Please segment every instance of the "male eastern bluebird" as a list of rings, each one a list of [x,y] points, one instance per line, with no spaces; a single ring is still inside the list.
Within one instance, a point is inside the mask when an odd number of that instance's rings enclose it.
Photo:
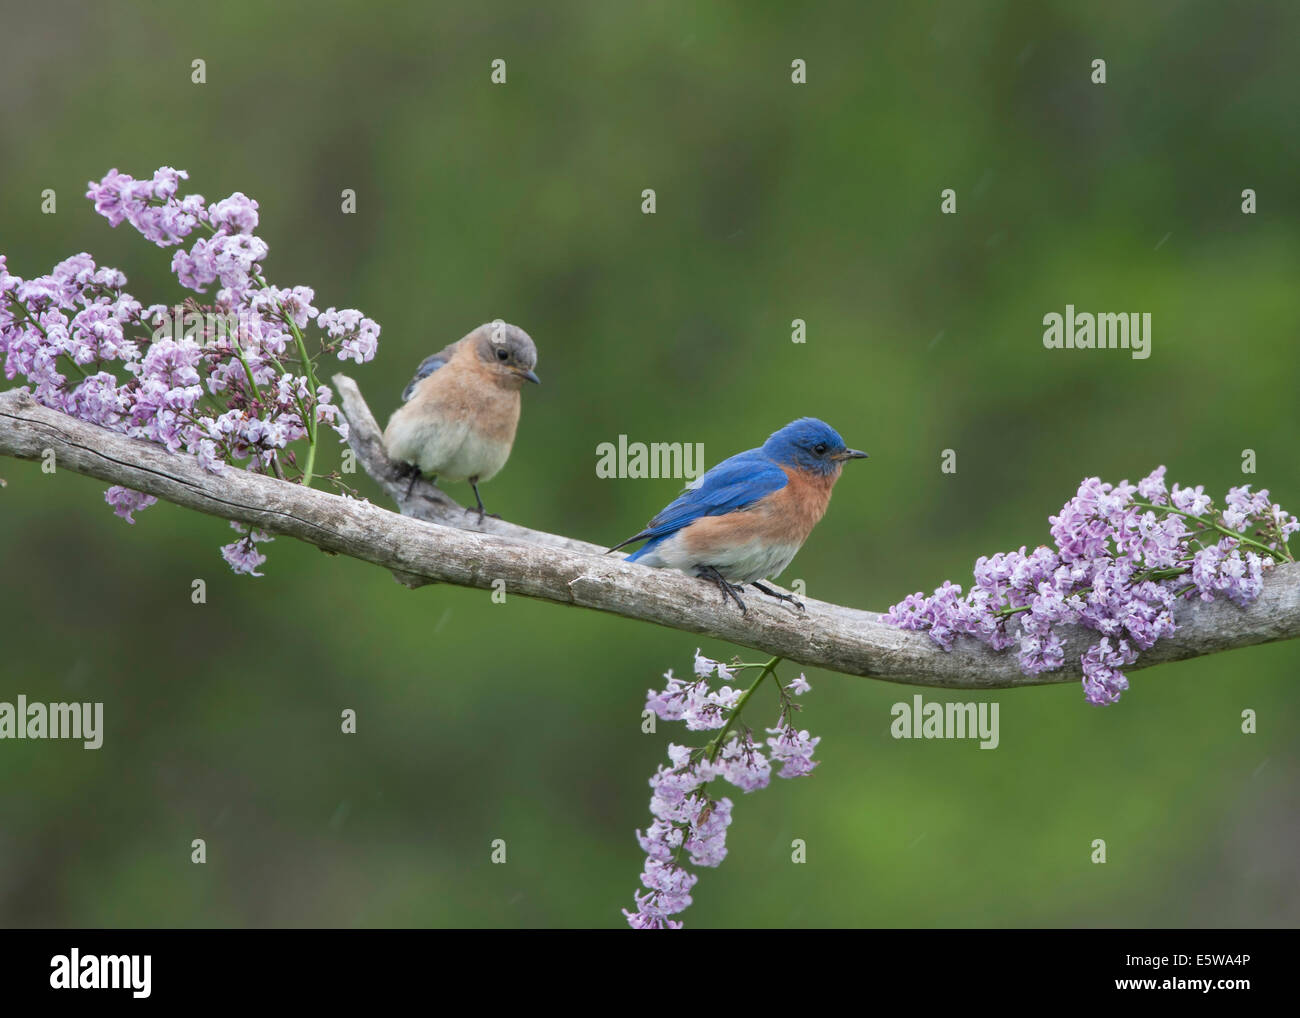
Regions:
[[[868,454],[847,448],[841,436],[827,424],[815,418],[800,418],[771,435],[762,446],[733,456],[707,471],[698,483],[657,514],[642,531],[609,551],[646,539],[647,544],[627,558],[648,566],[676,568],[716,583],[725,601],[731,596],[744,614],[746,607],[738,593],[749,583],[763,593],[803,608],[791,595],[778,593],[758,581],[782,573],[825,511],[844,462]]]
[[[383,439],[390,459],[406,464],[412,484],[420,473],[455,481],[468,480],[476,498],[480,524],[486,512],[477,486],[497,474],[509,458],[519,418],[523,382],[541,382],[534,371],[538,355],[532,339],[520,328],[499,321],[485,324],[424,360],[403,393],[404,404],[393,413]]]

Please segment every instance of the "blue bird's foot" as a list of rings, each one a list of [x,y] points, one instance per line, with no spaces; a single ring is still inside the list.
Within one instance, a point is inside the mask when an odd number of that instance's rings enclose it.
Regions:
[[[761,583],[754,582],[750,584],[763,593],[784,602],[787,602],[801,612],[807,612],[804,604],[791,595],[782,593],[772,589]]]
[[[747,614],[747,607],[739,595],[744,585],[735,585],[726,580],[716,568],[711,566],[702,566],[698,568],[698,577],[715,584],[722,593],[724,605],[730,597],[741,610],[742,615]]]

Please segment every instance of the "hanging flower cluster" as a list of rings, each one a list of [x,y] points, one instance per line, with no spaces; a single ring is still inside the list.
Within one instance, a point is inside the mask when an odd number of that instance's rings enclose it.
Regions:
[[[726,664],[703,657],[697,649],[693,679],[677,679],[669,670],[663,691],[648,690],[646,708],[661,720],[683,722],[688,731],[718,730],[716,737],[699,748],[669,743],[669,766],[660,765],[650,780],[652,822],[644,832],[637,830],[637,839],[646,857],[641,877],[645,892],[634,895],[637,911],[623,910],[630,926],[639,929],[681,929],[682,922],[673,918],[692,904],[690,892],[699,878],[682,864],[683,853],[694,867],[717,867],[726,856],[726,830],[731,822],[733,804],[731,798],[714,796],[709,787],[718,778],[748,793],[768,786],[775,766],[779,778],[806,777],[816,765],[811,756],[820,739],[792,725],[792,715],[801,708],[792,698],[811,689],[803,674],[784,686],[774,674],[779,658],[763,664]],[[768,729],[764,746],[747,727],[737,725],[750,697],[769,675],[777,688],[778,712],[775,726]],[[711,677],[730,683],[736,672],[756,668],[760,671],[747,691],[725,685],[710,689]]]

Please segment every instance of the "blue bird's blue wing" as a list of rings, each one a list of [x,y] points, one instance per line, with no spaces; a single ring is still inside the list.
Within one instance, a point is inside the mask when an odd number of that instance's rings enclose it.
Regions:
[[[653,542],[669,536],[700,517],[722,515],[745,508],[762,498],[786,486],[789,479],[782,469],[756,449],[729,458],[705,473],[697,487],[689,489],[657,514],[641,532],[616,547],[642,540]],[[634,559],[648,549],[648,545],[629,558]]]

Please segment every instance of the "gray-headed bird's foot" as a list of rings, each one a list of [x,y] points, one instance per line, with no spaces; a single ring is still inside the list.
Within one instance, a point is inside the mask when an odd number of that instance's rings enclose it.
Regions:
[[[787,602],[801,612],[807,611],[804,604],[798,600],[792,595],[778,592],[761,583],[754,582],[750,584],[763,593],[784,602]]]
[[[396,480],[408,479],[408,485],[405,497],[408,501],[412,494],[415,482],[420,478],[422,472],[417,464],[407,462],[399,464],[396,474]]]
[[[477,523],[482,524],[486,518],[490,518],[498,520],[503,519],[501,515],[496,513],[484,511],[482,507],[467,507],[463,510],[468,513],[476,514],[477,518]]]
[[[743,614],[747,614],[747,607],[739,595],[744,586],[733,584],[726,580],[716,568],[711,566],[704,566],[699,568],[698,575],[699,577],[715,584],[722,593],[724,605],[729,598],[735,601]]]
[[[478,517],[478,522],[481,526],[486,516],[496,519],[501,519],[500,515],[493,513],[487,513],[480,495],[477,485],[478,477],[468,479],[474,493],[477,505],[476,510],[466,507],[466,512],[472,512],[477,511]]]

